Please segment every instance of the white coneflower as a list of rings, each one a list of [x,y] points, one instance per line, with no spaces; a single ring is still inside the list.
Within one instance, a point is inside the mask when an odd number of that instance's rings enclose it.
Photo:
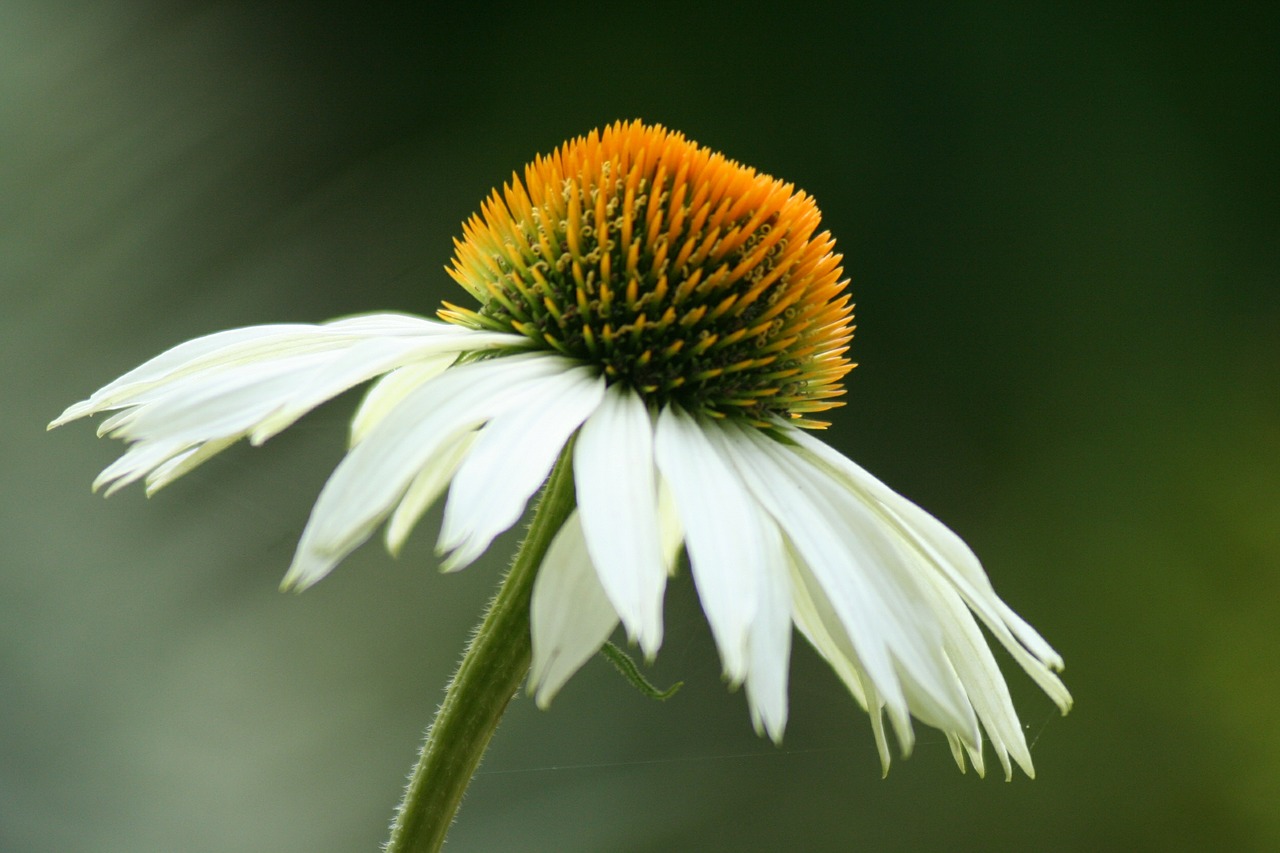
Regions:
[[[811,417],[838,404],[853,316],[837,253],[810,197],[664,129],[635,122],[615,124],[539,158],[489,199],[465,227],[450,273],[479,306],[445,305],[440,321],[395,314],[360,316],[318,325],[263,326],[223,332],[182,344],[111,383],[53,423],[113,410],[99,433],[128,441],[130,449],[97,479],[109,492],[142,477],[153,492],[244,436],[259,444],[329,397],[380,375],[352,421],[352,447],[320,494],[283,584],[300,589],[318,581],[385,522],[387,545],[395,552],[427,507],[448,489],[438,548],[449,570],[468,565],[517,520],[568,447],[576,502],[537,568],[531,603],[532,667],[528,686],[542,706],[620,624],[648,657],[661,647],[663,590],[682,544],[729,682],[743,685],[756,729],[780,739],[787,718],[787,676],[793,623],[829,663],[869,714],[885,766],[890,756],[882,719],[886,713],[903,753],[912,748],[912,716],[945,732],[963,769],[965,752],[981,772],[983,729],[1008,775],[1013,761],[1031,775],[1031,758],[1001,673],[979,627],[979,621],[1065,712],[1071,699],[1055,674],[1060,656],[995,594],[976,557],[951,530],[805,431],[823,425]]]

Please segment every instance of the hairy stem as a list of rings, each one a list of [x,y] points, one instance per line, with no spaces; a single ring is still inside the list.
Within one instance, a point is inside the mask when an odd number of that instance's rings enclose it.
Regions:
[[[567,446],[544,488],[527,534],[511,566],[467,648],[427,735],[385,848],[388,853],[434,853],[440,849],[468,785],[507,706],[527,674],[531,660],[530,607],[534,578],[553,538],[575,506],[570,450]]]

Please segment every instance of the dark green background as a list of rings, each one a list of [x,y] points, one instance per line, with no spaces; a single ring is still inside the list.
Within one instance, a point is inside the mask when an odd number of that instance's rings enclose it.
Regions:
[[[668,634],[653,679],[687,686],[665,706],[643,699],[597,660],[572,681],[547,714],[516,700],[466,801],[450,847],[459,851],[1280,850],[1280,465],[1280,235],[1276,4],[884,4],[551,4],[387,6],[11,2],[0,8],[0,386],[4,484],[0,522],[0,849],[7,851],[373,851],[449,671],[514,541],[457,577],[432,569],[433,514],[398,561],[370,545],[305,596],[275,592],[313,498],[342,452],[350,394],[260,449],[237,448],[147,502],[137,486],[104,503],[88,483],[119,451],[82,423],[45,436],[44,422],[117,374],[177,341],[231,326],[389,308],[427,314],[456,293],[443,271],[460,224],[495,183],[565,138],[622,117],[658,121],[813,193],[844,256],[860,316],[849,395],[827,439],[957,529],[980,553],[1001,594],[1063,652],[1077,709],[1064,720],[1016,667],[1006,667],[1041,778],[959,775],[941,735],[921,727],[917,753],[881,780],[867,719],[807,647],[793,655],[791,723],[781,750],[753,736],[742,696],[727,692],[687,577],[667,595]]]

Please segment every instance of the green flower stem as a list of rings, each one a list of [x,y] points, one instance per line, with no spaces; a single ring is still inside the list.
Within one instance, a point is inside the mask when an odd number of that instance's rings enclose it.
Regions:
[[[433,853],[440,849],[468,785],[507,706],[527,674],[531,660],[530,605],[535,576],[553,538],[576,505],[569,447],[565,448],[542,493],[527,534],[510,569],[467,648],[428,733],[393,826],[385,853]]]

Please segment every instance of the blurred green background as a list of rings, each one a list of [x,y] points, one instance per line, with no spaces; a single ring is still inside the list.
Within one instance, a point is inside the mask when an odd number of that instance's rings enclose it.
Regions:
[[[539,151],[619,117],[657,120],[814,194],[844,254],[860,317],[849,397],[826,438],[962,533],[982,557],[1000,593],[1064,653],[1077,708],[1066,719],[1003,657],[1040,778],[961,777],[940,734],[922,728],[916,753],[882,780],[866,718],[806,646],[794,652],[791,721],[782,749],[753,736],[742,695],[727,692],[687,577],[669,591],[667,640],[652,678],[687,686],[665,706],[643,699],[599,660],[587,665],[546,714],[516,700],[465,803],[451,851],[1280,850],[1280,288],[1277,4],[753,4],[291,4],[9,1],[0,7],[0,413],[5,440],[0,518],[0,851],[350,851],[376,849],[446,678],[515,541],[457,577],[432,568],[433,514],[398,561],[372,544],[302,597],[275,592],[311,503],[342,450],[351,394],[259,449],[237,448],[147,502],[136,486],[104,503],[88,483],[121,449],[81,423],[46,436],[44,423],[106,381],[177,341],[227,327],[391,308],[426,314],[455,293],[442,270],[460,225],[490,189]]]

